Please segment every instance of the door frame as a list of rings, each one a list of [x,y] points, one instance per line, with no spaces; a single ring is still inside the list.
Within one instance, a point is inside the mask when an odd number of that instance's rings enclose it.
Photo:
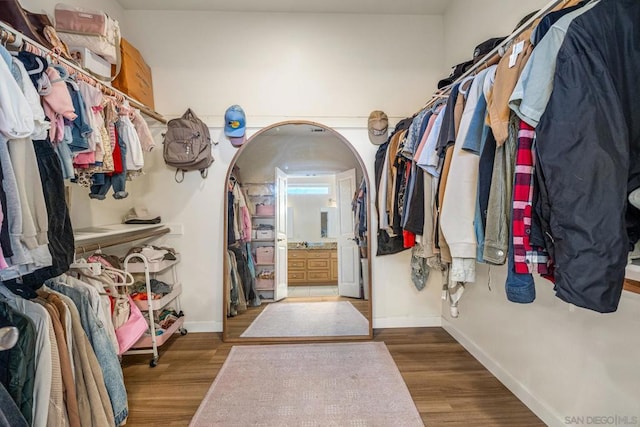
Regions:
[[[371,207],[371,198],[372,188],[367,168],[360,155],[351,143],[341,134],[332,128],[323,124],[306,120],[289,120],[272,124],[261,129],[251,136],[237,151],[229,164],[224,182],[222,184],[224,189],[223,194],[227,195],[227,184],[238,159],[247,146],[255,142],[256,137],[267,131],[280,126],[289,125],[309,125],[319,127],[330,133],[343,143],[352,153],[362,171],[366,186],[368,199],[367,208],[367,248],[366,252],[368,261],[367,263],[368,291],[369,298],[366,302],[368,306],[369,334],[360,336],[333,336],[311,337],[272,337],[250,338],[230,337],[228,333],[227,318],[227,307],[230,285],[227,279],[229,272],[227,263],[223,261],[223,270],[222,274],[223,290],[222,300],[223,306],[223,324],[222,341],[227,342],[271,342],[320,341],[338,341],[369,340],[373,338],[372,267],[372,254]],[[224,196],[223,233],[223,256],[227,254],[228,246],[226,236],[226,231],[228,227],[228,198]]]

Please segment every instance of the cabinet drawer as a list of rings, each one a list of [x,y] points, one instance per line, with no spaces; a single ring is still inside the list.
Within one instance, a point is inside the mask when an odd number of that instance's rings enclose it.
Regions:
[[[307,280],[307,272],[305,271],[288,271],[288,280],[291,281],[303,281]]]
[[[308,280],[311,281],[329,281],[330,279],[330,274],[328,270],[326,271],[308,271]]]
[[[331,250],[330,256],[332,259],[336,259],[338,258],[337,254],[337,250],[333,250],[332,252]]]
[[[318,258],[322,259],[326,259],[330,258],[330,251],[328,250],[310,250],[309,252],[308,250],[307,258],[312,259],[318,259]]]
[[[288,259],[306,259],[307,257],[307,251],[305,250],[288,250]]]
[[[311,259],[307,260],[307,269],[310,270],[314,269],[317,270],[321,270],[323,269],[328,270],[330,265],[330,260],[328,259]]]
[[[305,270],[307,265],[307,261],[304,259],[297,259],[293,258],[295,259],[288,259],[288,269],[295,270]]]

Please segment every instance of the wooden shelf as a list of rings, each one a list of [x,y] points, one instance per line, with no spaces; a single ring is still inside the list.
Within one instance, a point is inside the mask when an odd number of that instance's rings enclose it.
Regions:
[[[640,293],[640,265],[633,261],[640,262],[640,260],[635,260],[628,263],[625,270],[625,275],[624,290],[635,293]]]
[[[630,292],[640,294],[640,281],[637,281],[629,279],[625,279],[624,284],[624,290]]]
[[[91,252],[98,249],[124,244],[159,236],[170,233],[170,228],[163,224],[150,224],[140,225],[118,224],[98,226],[74,230],[75,250],[76,254]]]

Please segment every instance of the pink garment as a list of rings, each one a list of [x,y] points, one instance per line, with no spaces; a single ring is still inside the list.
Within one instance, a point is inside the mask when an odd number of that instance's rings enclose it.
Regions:
[[[86,168],[96,163],[96,154],[95,150],[90,152],[85,152],[79,153],[74,157],[73,162],[74,167],[82,168]]]
[[[49,92],[43,95],[43,107],[46,115],[50,120],[52,124],[49,133],[50,137],[53,142],[61,142],[64,136],[64,131],[62,117],[71,120],[75,120],[77,116],[75,112],[72,100],[65,82],[61,77],[59,73],[55,68],[49,67],[46,71],[50,84],[48,88]]]
[[[247,206],[242,206],[240,210],[241,215],[241,219],[242,231],[243,240],[248,242],[251,241],[251,235],[252,229],[251,216],[249,210]]]
[[[155,143],[153,137],[149,128],[146,122],[142,116],[139,110],[134,109],[130,117],[135,128],[135,130],[139,137],[143,151],[149,152],[155,147]]]

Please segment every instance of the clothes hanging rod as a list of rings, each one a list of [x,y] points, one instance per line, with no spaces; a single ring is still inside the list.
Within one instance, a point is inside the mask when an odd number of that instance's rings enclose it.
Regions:
[[[105,248],[133,242],[167,234],[171,231],[169,227],[163,227],[150,230],[143,230],[136,232],[131,232],[131,233],[121,237],[108,238],[102,241],[85,245],[76,245],[75,250],[75,254],[82,254]]]
[[[26,43],[41,51],[42,56],[55,57],[57,62],[78,72],[84,77],[86,82],[100,88],[105,94],[126,100],[133,106],[138,109],[146,115],[163,124],[167,124],[167,119],[155,111],[121,91],[112,87],[106,85],[89,76],[83,69],[70,61],[60,57],[54,52],[35,41],[3,22],[0,22],[0,39],[17,48],[23,48]]]
[[[555,10],[558,6],[569,2],[572,0],[552,0],[513,32],[495,48],[488,53],[479,61],[465,72],[451,84],[446,87],[436,91],[420,111],[431,106],[435,101],[451,91],[452,87],[459,83],[469,76],[473,74],[484,66],[489,66],[499,61],[500,55],[500,51],[507,46],[515,39],[530,28],[538,19],[545,16],[550,12]]]

